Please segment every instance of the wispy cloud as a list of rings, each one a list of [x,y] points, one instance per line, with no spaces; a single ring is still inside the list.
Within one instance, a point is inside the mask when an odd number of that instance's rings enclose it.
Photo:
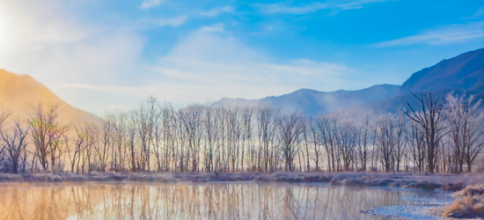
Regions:
[[[147,9],[159,6],[162,2],[161,0],[147,0],[143,2],[142,3],[139,7],[142,9]]]
[[[169,18],[146,18],[140,19],[132,23],[130,26],[133,29],[138,29],[142,30],[168,26],[173,27],[177,27],[182,25],[190,19],[194,17],[214,17],[224,13],[230,13],[234,11],[231,6],[226,6],[224,7],[218,7],[210,9],[206,11],[193,12],[184,14]]]
[[[200,31],[207,32],[225,32],[225,29],[223,24],[222,23],[218,23],[210,26],[206,26],[199,29]]]
[[[484,7],[480,7],[475,13],[473,16],[474,17],[483,17],[484,15]]]
[[[187,15],[182,15],[178,16],[169,18],[146,18],[138,20],[134,22],[130,25],[132,29],[138,29],[143,30],[155,28],[160,27],[170,26],[173,27],[177,27],[184,24],[189,18],[189,16]]]
[[[480,21],[457,25],[452,25],[431,29],[425,30],[418,34],[397,39],[383,42],[377,44],[377,46],[385,47],[406,45],[417,44],[429,44],[433,45],[440,44],[446,44],[457,43],[471,40],[480,39],[484,38],[484,23]]]
[[[205,16],[212,17],[217,16],[223,13],[230,13],[234,11],[232,7],[230,6],[226,6],[224,7],[220,7],[211,9],[207,11],[200,12],[200,15]]]
[[[12,6],[0,14],[0,23],[17,24],[6,30],[12,40],[8,42],[8,47],[0,52],[0,67],[22,74],[29,74],[53,89],[55,93],[75,106],[100,114],[105,110],[122,105],[129,109],[148,95],[158,95],[163,100],[183,103],[213,101],[225,97],[259,98],[270,95],[280,95],[301,88],[328,90],[359,88],[375,83],[389,81],[383,76],[376,81],[369,81],[367,74],[347,67],[342,63],[329,63],[322,60],[311,60],[300,57],[282,58],[270,55],[224,30],[224,25],[212,18],[223,13],[231,13],[236,10],[229,6],[217,7],[204,11],[200,9],[189,9],[180,14],[157,14],[160,18],[133,18],[137,23],[128,23],[123,19],[105,25],[101,22],[84,22],[73,13],[76,9],[66,10],[54,3],[62,4],[63,0],[53,0],[50,7],[42,2],[23,0],[0,0],[0,5]],[[143,55],[144,49],[152,45],[141,30],[163,26],[179,27],[191,19],[206,19],[215,25],[199,27],[182,36],[167,53],[161,52],[149,60]],[[342,10],[362,7],[364,2],[375,2],[377,1],[340,1],[335,7]],[[160,1],[149,1],[152,7],[164,3]],[[297,13],[314,10],[309,7],[304,8]],[[317,4],[309,6],[323,7]]]
[[[475,14],[469,17],[465,17],[462,19],[482,19],[484,16],[484,7],[479,7],[481,8],[478,8],[476,12],[474,13]]]
[[[274,4],[256,4],[255,6],[259,8],[263,13],[274,14],[278,13],[279,14],[304,14],[313,13],[323,9],[329,9],[337,11],[342,10],[346,10],[363,8],[365,4],[375,3],[389,1],[387,0],[345,0],[343,1],[337,1],[317,2],[305,5],[298,5],[300,6],[291,5],[287,2],[283,2]]]
[[[261,5],[257,5],[263,12],[267,13],[271,13],[292,14],[303,14],[312,13],[325,8],[328,8],[329,4],[317,3],[313,3],[308,5],[300,6],[290,6],[285,3],[276,3],[278,4]]]
[[[347,77],[354,77],[355,71],[342,65],[307,59],[277,59],[249,46],[233,36],[223,31],[223,27],[216,25],[198,29],[181,41],[167,54],[151,66],[142,70],[149,74],[143,75],[147,82],[139,85],[110,83],[106,84],[83,82],[70,82],[60,83],[59,90],[72,90],[79,94],[96,96],[95,100],[106,100],[97,102],[95,108],[109,108],[117,103],[127,103],[131,107],[149,95],[163,95],[161,99],[178,104],[197,102],[214,101],[224,97],[242,97],[251,99],[264,97],[270,95],[280,95],[301,88],[323,88],[327,90],[337,90]]]
[[[339,85],[347,77],[356,72],[342,65],[306,59],[277,59],[242,42],[235,37],[225,32],[215,32],[202,28],[193,33],[173,48],[154,68],[164,76],[163,81],[169,81],[175,85],[180,83],[184,86],[195,85],[203,85],[207,89],[202,91],[209,91],[211,87],[222,89],[227,93],[221,94],[215,92],[205,95],[214,99],[219,99],[221,95],[233,97],[258,98],[272,94],[278,94],[282,91],[290,91],[302,87],[318,88],[323,87],[328,90],[338,89],[334,85]]]

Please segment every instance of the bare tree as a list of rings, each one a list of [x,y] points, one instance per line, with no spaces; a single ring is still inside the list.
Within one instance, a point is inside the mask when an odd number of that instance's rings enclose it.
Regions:
[[[297,111],[289,115],[282,116],[280,123],[282,135],[283,142],[282,150],[285,158],[285,169],[290,171],[294,171],[294,157],[298,152],[297,144],[295,143],[298,139],[304,127],[304,125],[302,117]]]
[[[159,110],[156,98],[152,96],[150,96],[145,103],[141,104],[139,109],[135,113],[137,122],[136,123],[138,136],[140,140],[141,146],[141,150],[139,160],[141,170],[146,170],[150,171],[150,166],[153,143],[155,135],[154,133],[160,116]]]
[[[55,164],[56,153],[58,149],[60,140],[64,134],[68,130],[68,126],[59,124],[61,123],[58,120],[59,110],[60,112],[58,105],[49,105],[45,110],[41,103],[34,110],[30,117],[29,122],[32,140],[35,147],[35,155],[39,160],[43,169],[47,171],[49,167],[48,157],[51,156],[51,167],[54,168]]]
[[[99,168],[102,172],[106,171],[106,169],[108,162],[109,150],[112,144],[111,142],[112,138],[113,128],[113,124],[112,120],[109,119],[102,121],[101,128],[97,130],[100,131],[100,141],[102,142],[94,145],[94,149],[97,155],[99,163]]]
[[[322,140],[325,151],[326,151],[328,167],[328,171],[337,171],[336,164],[336,158],[338,153],[336,150],[337,143],[336,145],[335,135],[337,120],[337,115],[332,115],[334,116],[319,117],[316,119],[316,123],[320,136]]]
[[[406,125],[406,121],[403,115],[399,113],[395,115],[396,125],[395,143],[394,154],[395,169],[396,171],[400,171],[400,166],[403,158],[406,151],[407,144],[405,143],[406,139],[405,140]]]
[[[338,151],[343,163],[344,171],[351,171],[351,165],[354,161],[354,154],[356,142],[357,131],[352,121],[344,121],[341,125],[337,127],[335,134],[336,146],[338,147]]]
[[[453,94],[448,94],[446,98],[447,104],[445,111],[448,124],[448,128],[453,147],[455,164],[458,165],[458,171],[462,173],[464,161],[467,164],[468,172],[471,171],[472,164],[484,147],[484,115],[481,111],[477,111],[480,104],[480,100],[473,104],[472,105],[474,97],[470,96],[467,100],[463,97],[454,96]]]
[[[0,132],[1,137],[3,141],[6,151],[12,164],[12,172],[16,174],[20,165],[24,161],[21,157],[26,155],[26,151],[27,141],[26,139],[28,135],[28,128],[23,128],[18,120],[15,121],[12,129]],[[1,125],[0,130],[2,130]]]
[[[370,118],[368,114],[365,118],[364,124],[362,128],[360,130],[359,128],[357,139],[358,137],[357,144],[357,149],[356,149],[360,164],[360,166],[359,170],[364,171],[366,171],[367,162],[368,158],[369,132],[369,120]]]
[[[57,105],[44,106],[39,104],[30,115],[27,129],[18,121],[8,128],[5,122],[10,115],[9,111],[0,111],[0,161],[5,159],[14,164],[16,172],[22,172],[28,164],[33,171],[40,165],[44,171],[64,170],[63,163],[68,163],[70,172],[89,172],[93,170],[138,171],[231,171],[246,170],[268,172],[284,169],[288,171],[307,171],[324,168],[331,172],[377,170],[400,171],[402,164],[408,171],[413,162],[414,170],[434,172],[456,171],[462,172],[466,164],[469,172],[484,147],[484,115],[472,97],[467,99],[450,95],[441,100],[431,93],[414,96],[420,101],[421,109],[408,105],[409,110],[397,111],[401,114],[388,114],[377,117],[368,116],[360,123],[347,118],[340,118],[336,115],[326,115],[313,118],[304,118],[298,111],[282,113],[268,106],[250,107],[191,105],[176,109],[168,104],[159,106],[155,98],[151,97],[130,113],[117,112],[108,114],[100,124],[73,125],[75,132],[68,133],[69,126],[60,123],[60,111]],[[33,152],[28,151],[25,136],[33,146]]]
[[[113,137],[113,141],[116,148],[115,155],[113,159],[114,161],[114,166],[116,171],[123,170],[125,170],[126,161],[126,149],[128,145],[127,136],[127,130],[128,132],[127,125],[127,114],[123,113],[119,113],[114,116],[113,133],[114,131]]]
[[[184,109],[180,113],[180,120],[183,134],[184,138],[187,142],[187,161],[191,159],[191,163],[192,167],[191,168],[192,172],[197,171],[198,169],[199,155],[201,142],[202,136],[203,138],[202,121],[203,107],[198,105],[194,105]],[[188,165],[188,163],[185,164]]]
[[[79,170],[79,164],[81,167],[81,172],[84,172],[85,168],[89,174],[95,167],[92,160],[92,152],[98,147],[99,137],[99,130],[97,126],[89,123],[86,123],[75,130],[78,135],[78,137],[84,139],[75,147],[80,147],[78,155],[78,166],[77,170]],[[87,164],[87,169],[86,167]]]
[[[309,132],[309,136],[311,141],[312,147],[312,155],[311,159],[314,161],[316,170],[319,171],[320,169],[320,165],[319,163],[322,158],[322,151],[320,147],[320,139],[317,130],[315,122],[312,120],[308,122]]]
[[[440,98],[430,91],[428,94],[421,93],[420,96],[414,95],[420,103],[421,112],[415,109],[408,103],[409,110],[404,110],[404,114],[411,120],[415,122],[421,126],[423,131],[426,145],[427,159],[427,168],[430,173],[434,173],[435,166],[434,166],[440,140],[441,140],[444,134],[444,129],[443,125],[444,121],[444,103],[443,98]]]
[[[263,165],[263,171],[273,171],[275,167],[275,150],[274,143],[276,135],[277,123],[279,116],[279,110],[275,110],[270,107],[262,107],[258,109],[257,114],[258,128],[257,126],[258,136],[258,153],[257,160],[258,168],[262,168]]]
[[[9,118],[11,114],[9,111],[5,110],[0,110],[0,135],[4,133],[2,132],[5,132],[6,128],[4,127],[8,118]],[[1,163],[4,159],[5,146],[2,144],[0,144],[0,161]]]
[[[227,157],[230,161],[232,165],[232,171],[236,170],[236,163],[238,158],[239,146],[241,135],[241,126],[239,122],[239,117],[241,112],[239,106],[234,108],[230,108],[225,111],[226,123],[225,122],[227,134]],[[227,163],[228,167],[230,166],[230,163]]]
[[[138,171],[138,168],[136,160],[137,154],[136,143],[136,133],[137,135],[136,128],[136,116],[134,112],[131,112],[127,124],[127,136],[128,136],[127,140],[130,153],[131,170],[134,172]]]
[[[241,165],[241,169],[244,170],[245,152],[246,149],[250,151],[252,148],[253,143],[252,140],[252,118],[254,111],[255,110],[251,107],[245,107],[242,111],[241,115],[242,125],[241,131],[242,133],[241,137],[242,139]]]
[[[378,118],[376,123],[377,129],[376,140],[377,138],[376,147],[380,155],[380,161],[384,168],[387,173],[392,169],[393,163],[393,156],[395,149],[396,141],[396,132],[397,126],[395,121],[392,115],[383,115]]]
[[[74,139],[74,151],[72,154],[72,149],[68,147],[67,148],[67,152],[69,160],[71,167],[71,172],[74,172],[74,168],[76,167],[76,161],[77,163],[77,168],[79,168],[79,164],[80,156],[82,149],[84,145],[85,138],[83,136],[82,129],[78,127],[75,127],[75,131],[76,136]],[[66,143],[68,143],[68,140],[66,140]],[[77,169],[77,173],[79,170],[79,169]]]
[[[406,139],[409,146],[411,156],[410,158],[418,169],[419,172],[423,171],[424,167],[424,164],[426,156],[426,152],[424,134],[420,126],[416,123],[412,121],[412,122],[408,123],[410,124],[409,132],[406,133]]]
[[[215,117],[216,111],[215,107],[208,107],[205,112],[205,144],[204,153],[205,167],[206,171],[211,171],[213,170],[214,162],[213,162],[215,151],[215,143],[218,136],[217,117]]]

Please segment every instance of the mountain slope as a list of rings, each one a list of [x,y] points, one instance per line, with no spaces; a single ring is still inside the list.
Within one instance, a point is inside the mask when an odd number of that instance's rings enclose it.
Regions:
[[[345,108],[332,112],[333,113],[349,118],[358,119],[363,119],[367,115],[375,115],[383,113],[394,113],[398,112],[402,108],[407,108],[409,103],[414,109],[419,110],[421,105],[413,94],[407,94],[406,95],[396,96],[385,99],[353,106]],[[438,97],[441,98],[447,94],[451,92],[455,95],[463,96],[467,97],[474,96],[474,104],[479,100],[484,100],[484,90],[473,90],[451,89],[440,89],[432,92]],[[479,108],[484,109],[484,104],[481,104]],[[420,95],[418,92],[416,95]]]
[[[402,95],[409,93],[410,91],[415,92],[444,89],[461,89],[465,90],[478,89],[484,87],[484,49],[477,50],[468,52],[448,60],[444,60],[433,66],[422,70],[415,73],[403,84],[401,89],[397,94]]]
[[[0,109],[7,109],[13,112],[16,118],[17,117],[25,120],[29,115],[33,108],[40,103],[44,105],[58,104],[61,111],[59,118],[65,123],[77,123],[85,121],[90,122],[95,122],[100,121],[98,117],[92,114],[73,107],[61,99],[45,86],[33,78],[27,75],[19,75],[0,69]]]
[[[233,99],[225,98],[213,104],[215,105],[268,105],[277,108],[281,108],[282,111],[292,111],[299,110],[303,112],[315,115],[336,110],[353,105],[361,104],[378,100],[392,96],[398,92],[400,88],[399,86],[386,84],[384,85],[376,85],[369,88],[355,91],[340,90],[332,92],[323,92],[307,89],[301,89],[291,93],[277,97],[273,96],[257,100]]]
[[[433,66],[414,73],[402,86],[400,91],[395,96],[384,99],[345,108],[337,111],[338,114],[353,118],[357,118],[364,114],[375,114],[389,112],[395,112],[399,106],[406,107],[408,102],[414,107],[419,107],[417,100],[410,92],[419,95],[420,92],[427,92],[431,90],[437,95],[441,97],[450,92],[455,94],[468,96],[473,95],[475,101],[484,100],[484,49],[480,49],[474,51],[468,52],[447,60],[444,60]],[[481,108],[484,108],[481,103]]]
[[[378,85],[365,89],[354,91],[347,91],[341,90],[333,92],[321,92],[313,90],[305,89],[298,90],[292,93],[276,97],[272,96],[256,100],[232,99],[225,98],[213,104],[220,105],[269,105],[276,108],[280,108],[284,111],[292,111],[297,110],[314,115],[324,114],[335,111],[354,116],[364,112],[370,113],[394,111],[400,105],[406,105],[407,102],[412,102],[416,99],[409,92],[417,93],[431,90],[439,94],[454,91],[460,93],[469,95],[473,94],[478,98],[483,98],[484,90],[484,48],[479,50],[471,51],[450,59],[442,61],[435,65],[412,74],[410,78],[400,86],[392,85]]]

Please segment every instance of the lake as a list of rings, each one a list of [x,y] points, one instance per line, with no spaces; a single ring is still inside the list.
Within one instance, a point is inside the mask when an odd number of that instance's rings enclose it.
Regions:
[[[202,184],[184,183],[169,184],[161,183],[90,183],[81,183],[36,184],[28,183],[0,183],[0,219],[394,219],[395,215],[404,216],[408,218],[431,219],[441,219],[434,216],[421,215],[422,209],[443,204],[450,203],[451,199],[448,193],[431,191],[376,187],[362,187],[330,186],[326,184],[264,184],[248,182],[226,183],[206,183]],[[373,210],[364,215],[362,210]]]

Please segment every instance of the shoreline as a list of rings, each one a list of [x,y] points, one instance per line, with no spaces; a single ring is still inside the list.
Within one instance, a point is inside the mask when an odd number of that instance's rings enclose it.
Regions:
[[[335,173],[313,172],[309,173],[297,172],[257,173],[248,172],[232,173],[179,173],[175,172],[159,173],[137,173],[93,172],[90,174],[77,174],[65,172],[57,173],[17,174],[0,173],[0,182],[28,182],[32,183],[41,182],[104,182],[108,181],[113,182],[138,182],[165,183],[188,182],[199,183],[222,182],[238,182],[242,181],[263,182],[300,183],[328,183],[332,185],[355,186],[376,186],[420,189],[431,190],[458,191],[463,189],[468,185],[475,183],[484,183],[484,175],[479,173],[461,174],[436,174],[414,173],[375,173],[371,172],[357,173]]]

